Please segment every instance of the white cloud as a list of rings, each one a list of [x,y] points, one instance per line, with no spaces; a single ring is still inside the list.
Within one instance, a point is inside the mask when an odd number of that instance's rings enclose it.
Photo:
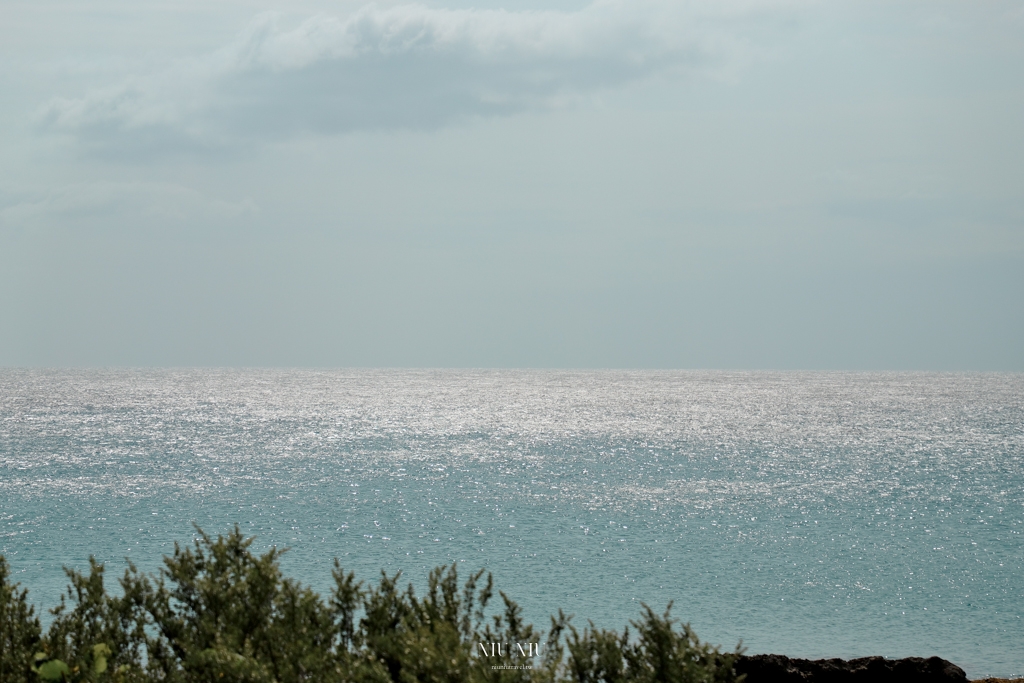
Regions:
[[[54,98],[43,107],[39,119],[45,131],[67,133],[86,145],[128,153],[210,148],[255,140],[276,139],[303,132],[334,133],[370,128],[431,128],[474,116],[500,115],[554,104],[596,89],[612,87],[668,69],[716,69],[736,62],[748,48],[743,28],[777,14],[781,3],[741,1],[666,2],[662,0],[603,0],[577,12],[434,9],[414,4],[387,8],[369,5],[346,18],[318,15],[289,28],[278,15],[260,15],[232,43],[213,53],[74,98]]]

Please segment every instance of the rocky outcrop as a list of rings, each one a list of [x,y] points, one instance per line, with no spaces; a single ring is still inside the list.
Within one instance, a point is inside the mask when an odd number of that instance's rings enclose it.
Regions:
[[[779,655],[753,655],[741,657],[735,667],[737,673],[746,675],[745,683],[967,683],[968,679],[962,669],[948,661],[938,657],[922,658],[886,659],[882,657],[868,657],[849,660],[835,659],[814,660],[794,659]]]

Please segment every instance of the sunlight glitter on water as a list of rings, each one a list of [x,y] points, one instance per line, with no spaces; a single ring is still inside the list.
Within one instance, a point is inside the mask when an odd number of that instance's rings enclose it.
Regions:
[[[334,555],[365,579],[401,569],[416,583],[436,564],[456,561],[493,570],[497,581],[539,626],[559,607],[602,625],[621,628],[644,600],[659,610],[675,599],[675,612],[713,642],[799,656],[933,655],[952,659],[973,675],[1021,675],[1024,668],[1017,641],[1024,609],[1024,376],[1014,375],[650,372],[404,371],[1,371],[0,377],[0,549],[37,602],[52,606],[65,583],[61,564],[83,567],[90,553],[109,563],[111,577],[121,573],[126,555],[148,571],[158,568],[160,555],[193,536],[192,522],[215,534],[237,523],[263,547],[290,546],[285,570],[324,590]]]

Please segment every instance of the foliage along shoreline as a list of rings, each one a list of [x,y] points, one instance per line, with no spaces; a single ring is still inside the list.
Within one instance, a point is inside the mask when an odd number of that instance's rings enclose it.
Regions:
[[[199,529],[192,547],[176,545],[157,574],[142,574],[131,562],[119,581],[124,595],[115,598],[105,591],[103,566],[91,558],[88,574],[65,568],[70,583],[45,634],[24,589],[10,582],[7,562],[0,554],[0,681],[7,683],[71,682],[78,683],[570,683],[652,683],[663,680],[684,683],[742,683],[734,668],[743,650],[725,652],[700,641],[689,626],[671,617],[670,607],[660,616],[644,604],[642,615],[621,633],[589,625],[579,630],[560,609],[546,633],[523,621],[517,603],[494,587],[491,575],[480,569],[460,583],[455,565],[433,569],[424,595],[398,585],[402,574],[382,574],[377,585],[365,585],[335,560],[331,593],[323,597],[280,572],[281,551],[274,548],[259,556],[249,550],[254,538],[245,538],[237,526],[231,533],[213,538]]]

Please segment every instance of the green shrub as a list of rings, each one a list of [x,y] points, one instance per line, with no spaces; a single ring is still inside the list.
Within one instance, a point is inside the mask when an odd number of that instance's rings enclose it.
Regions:
[[[40,623],[34,612],[34,607],[27,603],[27,590],[19,590],[19,584],[9,582],[9,569],[5,558],[0,554],[0,681],[7,683],[25,683],[35,679],[31,670],[34,654],[38,650],[41,639],[41,630]]]
[[[491,575],[479,570],[461,583],[455,565],[432,570],[422,597],[410,586],[400,589],[401,574],[382,574],[379,583],[366,587],[335,561],[334,586],[326,599],[281,573],[278,549],[257,556],[250,549],[253,539],[244,537],[236,526],[230,534],[213,539],[201,530],[191,548],[177,545],[157,575],[143,574],[131,563],[120,580],[123,596],[111,598],[104,586],[104,567],[90,558],[89,574],[66,570],[70,583],[45,637],[24,592],[7,582],[7,565],[0,556],[0,680],[4,683],[72,682],[77,683],[552,683],[739,683],[733,669],[740,650],[727,654],[699,641],[688,625],[679,626],[668,610],[660,617],[645,605],[643,615],[621,634],[589,626],[580,633],[560,610],[546,635],[523,620],[517,603],[500,591],[501,609],[494,614],[488,609],[495,592]]]
[[[568,659],[565,665],[565,676],[574,683],[739,683],[742,679],[736,676],[734,666],[742,651],[739,646],[733,653],[723,653],[717,648],[701,642],[688,624],[676,629],[678,622],[670,616],[671,602],[663,615],[659,617],[645,604],[642,619],[631,623],[636,630],[636,638],[630,638],[628,627],[621,635],[614,631],[596,629],[592,623],[582,634],[570,626],[570,634],[567,640]]]
[[[90,557],[88,575],[64,568],[70,583],[58,606],[51,610],[54,619],[41,643],[41,650],[36,656],[36,660],[55,663],[38,665],[42,679],[61,680],[42,673],[44,665],[53,673],[64,662],[69,670],[64,679],[79,682],[144,680],[141,665],[145,652],[144,622],[133,605],[136,596],[129,590],[120,598],[110,596],[104,586],[104,566]],[[131,564],[125,577],[136,570]]]

